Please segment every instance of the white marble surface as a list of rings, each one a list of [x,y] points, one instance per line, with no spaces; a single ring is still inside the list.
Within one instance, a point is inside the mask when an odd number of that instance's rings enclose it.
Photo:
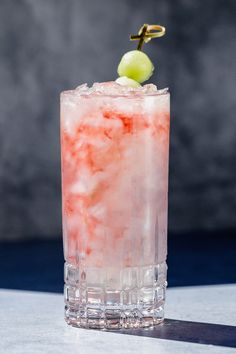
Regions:
[[[134,354],[182,354],[187,353],[200,354],[220,354],[235,353],[236,349],[217,346],[189,343],[176,341],[134,336],[122,334],[72,328],[66,325],[63,318],[63,295],[20,291],[0,290],[0,336],[1,340],[0,353],[9,354],[91,354]],[[236,294],[236,285],[176,288],[168,289],[166,312],[167,318],[189,321],[195,321],[229,325],[236,325],[236,308],[235,304]]]
[[[167,289],[167,298],[165,316],[167,318],[189,321],[193,321],[236,326],[236,284],[231,285],[200,286],[174,288]]]

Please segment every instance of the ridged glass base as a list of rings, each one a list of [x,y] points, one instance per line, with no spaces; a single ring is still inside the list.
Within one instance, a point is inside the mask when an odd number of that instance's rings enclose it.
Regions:
[[[108,268],[92,268],[80,269],[65,262],[65,318],[67,323],[76,327],[106,329],[134,328],[149,327],[157,324],[163,321],[164,317],[164,309],[166,282],[166,273],[167,267],[165,262],[156,265],[141,267],[131,267],[122,269]]]

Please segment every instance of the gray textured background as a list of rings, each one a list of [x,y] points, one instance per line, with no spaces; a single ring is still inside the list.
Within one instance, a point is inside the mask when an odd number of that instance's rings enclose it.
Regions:
[[[135,32],[144,23],[161,23],[167,27],[167,36],[146,45],[145,49],[158,68],[152,80],[161,87],[169,86],[172,93],[172,117],[170,175],[169,228],[173,231],[184,231],[204,229],[236,228],[236,76],[236,23],[235,19],[236,1],[156,0],[139,1],[129,0],[118,1],[112,0],[87,1],[77,0],[1,0],[0,5],[0,205],[0,239],[9,239],[58,236],[61,232],[60,193],[59,108],[59,92],[84,82],[103,81],[116,78],[116,67],[122,54],[126,51],[134,48],[135,44],[128,41],[128,34]]]

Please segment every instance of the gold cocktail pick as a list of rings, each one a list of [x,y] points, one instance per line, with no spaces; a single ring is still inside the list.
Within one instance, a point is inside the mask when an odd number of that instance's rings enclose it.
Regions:
[[[142,50],[142,46],[144,42],[146,43],[150,41],[151,39],[161,37],[165,35],[165,27],[158,25],[152,25],[144,24],[140,29],[138,33],[138,35],[132,35],[130,36],[130,40],[139,40],[138,47],[137,45],[137,50]]]

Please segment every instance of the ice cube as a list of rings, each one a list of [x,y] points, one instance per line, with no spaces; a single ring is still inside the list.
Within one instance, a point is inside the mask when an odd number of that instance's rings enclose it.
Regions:
[[[96,218],[97,220],[104,221],[104,219],[106,215],[106,208],[104,204],[105,203],[98,203],[92,206],[93,207],[88,208],[88,214]]]
[[[161,90],[158,90],[156,85],[152,84],[147,84],[143,86],[142,89],[143,93],[149,94],[152,93],[156,93],[160,91]]]
[[[88,84],[87,83],[77,86],[75,90],[76,90],[80,92],[88,91],[89,89]]]
[[[72,185],[70,189],[70,192],[74,194],[87,195],[91,194],[98,186],[100,182],[103,178],[103,174],[102,172],[98,172],[94,174],[92,174],[90,170],[86,167],[81,167],[78,174],[77,179],[77,181],[73,184]]]

